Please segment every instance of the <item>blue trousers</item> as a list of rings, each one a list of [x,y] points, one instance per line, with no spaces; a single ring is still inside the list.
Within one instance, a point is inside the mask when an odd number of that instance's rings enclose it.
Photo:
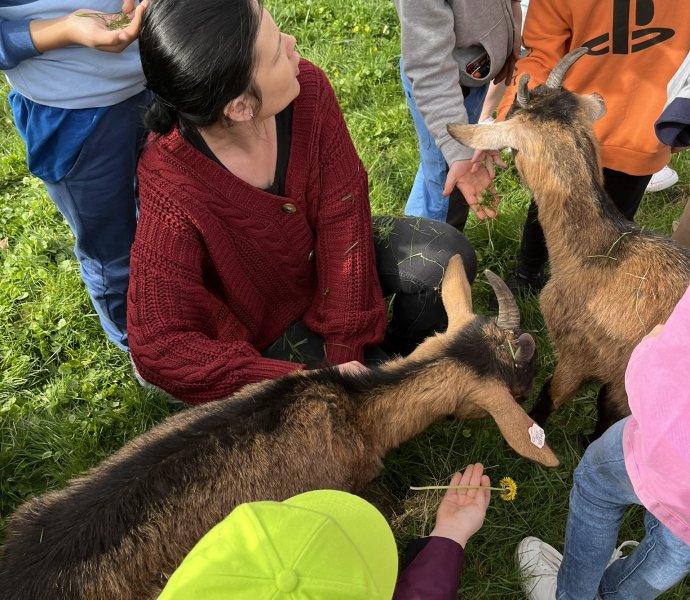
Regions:
[[[65,177],[57,183],[45,183],[49,196],[66,220],[75,238],[74,252],[80,264],[81,275],[103,328],[110,340],[123,350],[127,350],[126,308],[130,249],[134,238],[137,216],[137,202],[135,184],[137,156],[145,135],[141,114],[149,96],[146,91],[110,108],[85,143],[74,165]]]
[[[625,511],[632,504],[641,504],[634,491],[625,466],[622,444],[622,432],[627,419],[623,419],[608,429],[604,435],[589,446],[575,472],[568,517],[563,561],[558,574],[556,599],[561,600],[592,600],[598,597],[604,600],[644,600],[656,598],[682,580],[690,571],[690,547],[671,532],[648,511],[645,517],[646,535],[635,550],[624,559],[615,561],[606,567],[616,545],[618,533]]]
[[[412,116],[418,140],[420,159],[420,164],[404,211],[405,215],[423,217],[445,222],[448,216],[449,198],[442,195],[447,173],[448,166],[443,156],[426,126],[413,97],[411,82],[404,72],[402,59],[399,64],[402,83],[408,107]],[[480,87],[470,88],[470,93],[464,98],[464,105],[467,111],[470,123],[476,124],[479,118],[489,85],[485,85]],[[460,196],[459,201],[465,201]]]

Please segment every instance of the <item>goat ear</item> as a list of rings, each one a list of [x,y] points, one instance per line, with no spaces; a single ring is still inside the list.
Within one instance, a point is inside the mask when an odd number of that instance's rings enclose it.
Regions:
[[[547,467],[556,467],[561,463],[545,442],[541,448],[532,441],[530,429],[534,427],[538,427],[504,387],[495,386],[490,389],[484,387],[481,394],[471,400],[484,409],[493,417],[506,441],[516,452],[522,456]],[[540,432],[540,428],[535,431]]]
[[[519,150],[521,145],[520,123],[509,121],[489,124],[473,125],[467,125],[451,124],[447,125],[447,130],[452,137],[465,146],[476,149],[483,150],[499,150],[508,147]]]
[[[590,119],[595,122],[606,114],[607,110],[602,96],[596,93],[583,96],[585,109]]]
[[[471,287],[467,278],[463,264],[462,259],[460,255],[453,255],[450,260],[443,278],[441,288],[442,301],[448,317],[448,330],[458,330],[465,326],[466,323],[473,319],[474,315],[472,309]]]

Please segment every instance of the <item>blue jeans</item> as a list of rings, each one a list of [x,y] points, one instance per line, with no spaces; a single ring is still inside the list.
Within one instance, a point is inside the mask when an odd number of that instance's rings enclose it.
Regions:
[[[51,199],[66,220],[75,238],[75,254],[80,264],[81,275],[103,328],[110,340],[123,350],[127,350],[126,310],[130,249],[134,238],[137,216],[137,203],[135,185],[137,157],[145,134],[141,116],[150,94],[145,91],[110,108],[85,143],[74,165],[65,177],[57,183],[44,182]]]
[[[420,158],[420,164],[404,211],[405,215],[428,218],[445,222],[448,214],[448,198],[442,195],[448,167],[442,153],[438,149],[432,136],[427,128],[414,100],[411,82],[404,72],[401,59],[400,64],[400,71],[402,83],[408,107],[412,116],[418,139]],[[480,87],[470,88],[470,93],[464,100],[464,105],[467,111],[470,123],[474,124],[478,121],[488,88],[488,84]]]
[[[618,533],[625,511],[632,504],[641,504],[634,491],[625,466],[622,444],[622,433],[627,417],[609,428],[604,435],[589,446],[575,472],[568,517],[563,560],[558,575],[556,600],[592,600],[598,597],[604,600],[643,600],[656,598],[677,583],[690,572],[690,547],[671,532],[648,511],[645,517],[646,536],[630,555],[607,566],[616,545]]]

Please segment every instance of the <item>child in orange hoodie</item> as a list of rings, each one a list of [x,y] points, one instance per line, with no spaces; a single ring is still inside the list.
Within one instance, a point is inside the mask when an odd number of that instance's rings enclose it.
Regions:
[[[530,73],[530,88],[543,83],[560,58],[572,49],[583,46],[590,47],[590,54],[578,61],[568,72],[564,81],[564,88],[582,94],[596,92],[603,95],[608,113],[594,124],[599,141],[605,188],[625,218],[633,219],[652,174],[668,163],[671,151],[655,137],[654,123],[666,103],[666,86],[690,50],[690,19],[682,18],[678,0],[532,0],[523,30],[523,43],[530,53],[517,64],[516,82],[525,73]],[[537,208],[532,200],[524,228],[517,267],[510,281],[511,288],[537,292],[544,284],[544,265],[548,257],[543,233],[537,219]],[[502,100],[497,111],[498,119],[504,118],[515,96],[514,86]]]

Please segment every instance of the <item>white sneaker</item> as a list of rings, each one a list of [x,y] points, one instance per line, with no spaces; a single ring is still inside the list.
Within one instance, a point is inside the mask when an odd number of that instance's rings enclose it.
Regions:
[[[556,600],[557,574],[563,558],[561,554],[551,546],[535,537],[526,537],[518,545],[516,551],[516,561],[522,576],[521,587],[529,600]]]
[[[661,170],[657,172],[653,175],[646,188],[646,192],[657,192],[669,188],[679,181],[678,173],[668,166],[664,166]]]

